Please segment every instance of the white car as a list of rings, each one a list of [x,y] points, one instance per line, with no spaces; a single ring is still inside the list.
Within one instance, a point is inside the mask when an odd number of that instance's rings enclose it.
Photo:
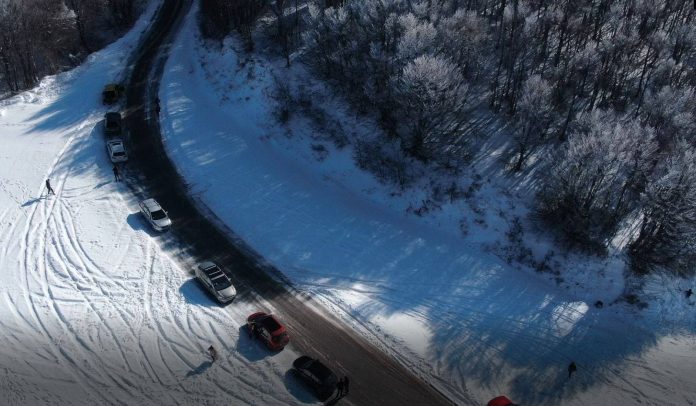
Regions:
[[[155,199],[152,198],[139,202],[140,210],[143,215],[156,231],[162,232],[166,231],[170,228],[172,223],[168,216],[167,212],[163,209]]]
[[[196,277],[217,300],[221,303],[228,303],[235,299],[237,293],[235,288],[232,284],[231,280],[217,265],[212,262],[206,262],[199,264],[195,271]]]
[[[123,141],[120,139],[115,139],[107,141],[107,149],[110,159],[113,163],[124,162],[128,160],[128,158]]]

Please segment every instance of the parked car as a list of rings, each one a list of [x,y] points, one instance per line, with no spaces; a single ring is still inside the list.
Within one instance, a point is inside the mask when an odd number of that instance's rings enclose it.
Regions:
[[[117,102],[125,90],[123,86],[118,84],[107,84],[104,88],[102,95],[102,100],[104,104],[109,105]]]
[[[104,126],[104,130],[106,135],[120,135],[122,132],[122,118],[120,112],[109,112],[105,114]]]
[[[106,145],[110,160],[114,163],[123,162],[127,161],[128,158],[123,141],[120,139],[114,139],[107,141]]]
[[[195,271],[196,277],[215,298],[219,302],[223,304],[228,303],[235,299],[236,295],[236,290],[232,283],[231,279],[213,262],[206,262],[199,264]]]
[[[263,313],[265,312],[258,312],[251,315],[247,318],[247,326],[251,335],[258,338],[263,341],[269,349],[276,351],[282,350],[289,341],[289,337],[285,328],[274,315]]]
[[[141,213],[156,231],[162,232],[166,231],[170,228],[172,223],[168,216],[167,212],[163,209],[155,199],[151,198],[143,201],[139,204]]]
[[[518,406],[510,400],[510,399],[505,396],[499,396],[487,402],[487,406]]]
[[[300,357],[293,362],[293,367],[303,381],[314,390],[315,394],[322,400],[326,399],[332,395],[336,389],[338,381],[337,377],[331,370],[318,360],[305,355]]]

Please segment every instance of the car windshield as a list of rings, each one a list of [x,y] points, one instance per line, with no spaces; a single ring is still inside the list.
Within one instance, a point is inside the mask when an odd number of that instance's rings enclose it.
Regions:
[[[124,156],[125,154],[125,152],[119,151],[116,152],[115,151],[113,155],[116,156]]]
[[[266,328],[269,332],[273,332],[281,328],[281,326],[273,317],[269,316],[264,318],[261,322],[265,329]]]
[[[283,333],[272,337],[272,340],[277,343],[281,343],[286,341],[288,336],[287,333]]]
[[[231,281],[227,278],[223,276],[220,276],[220,277],[213,279],[212,282],[214,286],[217,291],[223,290],[231,286],[232,285]]]
[[[166,214],[162,209],[154,211],[151,213],[153,221],[154,220],[160,220],[166,218]]]
[[[321,363],[316,360],[310,364],[307,369],[321,381],[324,382],[332,380],[332,375],[334,375],[330,369],[329,369]]]

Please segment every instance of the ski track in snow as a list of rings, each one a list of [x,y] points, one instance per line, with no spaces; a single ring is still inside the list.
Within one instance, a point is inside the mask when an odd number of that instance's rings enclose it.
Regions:
[[[98,104],[102,85],[119,76],[125,59],[149,21],[145,15],[125,38],[95,54],[75,70],[44,79],[37,88],[0,102],[4,147],[0,160],[0,338],[0,404],[15,405],[52,404],[174,404],[300,404],[291,393],[305,390],[296,382],[287,382],[285,374],[296,354],[289,348],[281,353],[250,360],[237,350],[238,328],[250,312],[270,306],[252,297],[236,301],[234,306],[218,307],[165,252],[163,246],[177,243],[168,236],[150,232],[137,213],[137,202],[126,186],[113,182],[101,129],[101,118],[106,110]],[[208,366],[205,348],[212,343],[218,347],[222,359]],[[46,196],[44,181],[49,177],[56,196]],[[151,15],[158,3],[153,1],[146,15]]]

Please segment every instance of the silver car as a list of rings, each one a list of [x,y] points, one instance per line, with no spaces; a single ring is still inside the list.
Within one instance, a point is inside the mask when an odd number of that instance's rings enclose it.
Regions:
[[[195,272],[197,278],[216,299],[221,303],[228,303],[235,299],[236,295],[236,289],[232,284],[231,280],[217,265],[212,262],[206,262],[199,264]]]
[[[140,210],[143,215],[156,231],[162,232],[166,231],[170,228],[172,223],[168,216],[167,212],[163,209],[155,199],[152,198],[139,202]]]
[[[123,141],[120,139],[114,139],[107,141],[107,149],[111,162],[116,163],[120,162],[124,162],[128,160],[128,158]]]

